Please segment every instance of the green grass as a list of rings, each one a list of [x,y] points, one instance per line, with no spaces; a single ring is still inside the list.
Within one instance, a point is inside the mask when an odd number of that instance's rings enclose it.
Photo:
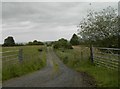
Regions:
[[[53,59],[53,63],[54,73],[60,72],[59,71],[59,66]]]
[[[82,61],[79,66],[76,67],[75,70],[82,72],[80,71],[85,72],[89,74],[95,78],[93,79],[95,79],[98,86],[101,87],[118,87],[118,72],[114,70],[107,69],[103,67],[98,67],[97,65],[93,65],[88,61]]]
[[[2,59],[3,63],[2,74],[2,80],[4,81],[14,77],[18,77],[23,75],[26,74],[30,73],[34,71],[39,70],[45,66],[46,64],[46,47],[42,46],[22,46],[20,47],[3,47],[3,52],[10,50],[16,50],[20,48],[24,49],[23,50],[23,60],[21,64],[18,60],[19,59],[12,60],[8,62],[4,62],[5,60],[9,60],[8,58],[6,59]],[[44,50],[41,52],[39,52],[38,49],[41,48]],[[9,53],[6,54],[9,55]],[[13,63],[16,62],[15,64]]]
[[[85,72],[91,76],[92,76],[95,81],[96,81],[96,85],[99,87],[118,87],[118,71],[109,69],[102,67],[99,66],[95,64],[92,64],[89,59],[89,50],[88,48],[80,47],[74,47],[74,49],[68,49],[63,51],[65,52],[63,52],[60,50],[55,50],[57,55],[58,55],[63,62],[69,67],[77,71],[81,72]],[[83,53],[81,53],[82,51],[80,50],[84,50]]]

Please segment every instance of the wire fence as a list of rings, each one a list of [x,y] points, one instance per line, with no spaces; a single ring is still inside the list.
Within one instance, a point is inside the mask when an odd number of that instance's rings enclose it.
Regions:
[[[89,47],[81,47],[80,50],[80,56],[81,60],[85,59],[89,59],[90,53]]]

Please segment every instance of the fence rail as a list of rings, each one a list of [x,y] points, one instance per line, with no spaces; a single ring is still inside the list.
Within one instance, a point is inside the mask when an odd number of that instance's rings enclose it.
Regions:
[[[6,58],[16,56],[18,56],[18,54],[15,54],[7,56],[3,56],[0,58]]]
[[[114,50],[119,51],[120,49],[116,48],[108,48],[100,47],[96,47],[94,48],[103,49],[110,50]]]
[[[16,52],[20,50],[15,50],[13,51],[14,50],[10,51],[0,52],[2,54],[7,53]]]

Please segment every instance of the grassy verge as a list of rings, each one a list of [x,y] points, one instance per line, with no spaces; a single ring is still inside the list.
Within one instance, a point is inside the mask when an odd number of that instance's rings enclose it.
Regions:
[[[2,87],[2,57],[1,59],[2,55],[0,52],[0,87],[1,85]],[[1,53],[2,51],[2,47],[0,45],[0,51]]]
[[[89,50],[88,48],[80,47],[74,47],[74,49],[70,49],[64,50],[64,52],[60,50],[56,50],[56,53],[60,58],[67,66],[76,70],[80,72],[84,72],[88,74],[94,78],[98,87],[118,87],[118,71],[107,69],[103,67],[100,67],[96,65],[92,64],[91,63],[89,60]],[[83,51],[82,52],[84,53],[81,53],[81,50],[85,50]]]
[[[2,59],[3,62],[3,68],[2,68],[2,79],[4,81],[14,77],[18,77],[28,73],[33,72],[33,71],[39,70],[42,68],[46,65],[46,48],[44,46],[22,46],[22,47],[3,47],[3,53],[4,51],[8,51],[8,50],[15,50],[21,48],[23,49],[23,60],[21,64],[18,60],[18,59],[15,60],[12,60],[8,62],[4,62],[4,60],[9,60],[9,59]],[[42,48],[44,50],[41,52],[38,51],[39,48]],[[14,63],[15,61],[16,63]],[[16,60],[17,60],[17,63]]]

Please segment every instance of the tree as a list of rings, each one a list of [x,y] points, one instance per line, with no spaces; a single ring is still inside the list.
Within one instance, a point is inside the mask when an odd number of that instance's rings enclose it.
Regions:
[[[108,46],[108,43],[116,43],[113,45],[116,45],[118,41],[114,42],[111,41],[114,41],[110,39],[114,38],[117,39],[118,29],[118,18],[116,9],[113,8],[109,6],[109,7],[106,8],[99,12],[96,12],[90,11],[85,19],[84,18],[82,22],[81,20],[81,22],[78,27],[79,27],[78,31],[79,34],[85,42],[89,42],[90,45],[90,43],[95,44],[102,46],[102,45],[107,46]],[[114,44],[109,44],[109,46],[111,46]],[[99,41],[99,44],[98,43]]]
[[[14,46],[15,44],[15,42],[12,36],[7,37],[4,41],[3,47],[4,46]]]
[[[35,40],[34,39],[33,43],[37,43],[39,41]]]
[[[54,46],[52,46],[56,49],[60,48],[67,49],[72,49],[72,46],[66,39],[62,38],[60,39],[59,40],[54,42]]]
[[[74,33],[71,39],[70,42],[72,45],[79,45],[79,39],[77,35],[75,34]]]

